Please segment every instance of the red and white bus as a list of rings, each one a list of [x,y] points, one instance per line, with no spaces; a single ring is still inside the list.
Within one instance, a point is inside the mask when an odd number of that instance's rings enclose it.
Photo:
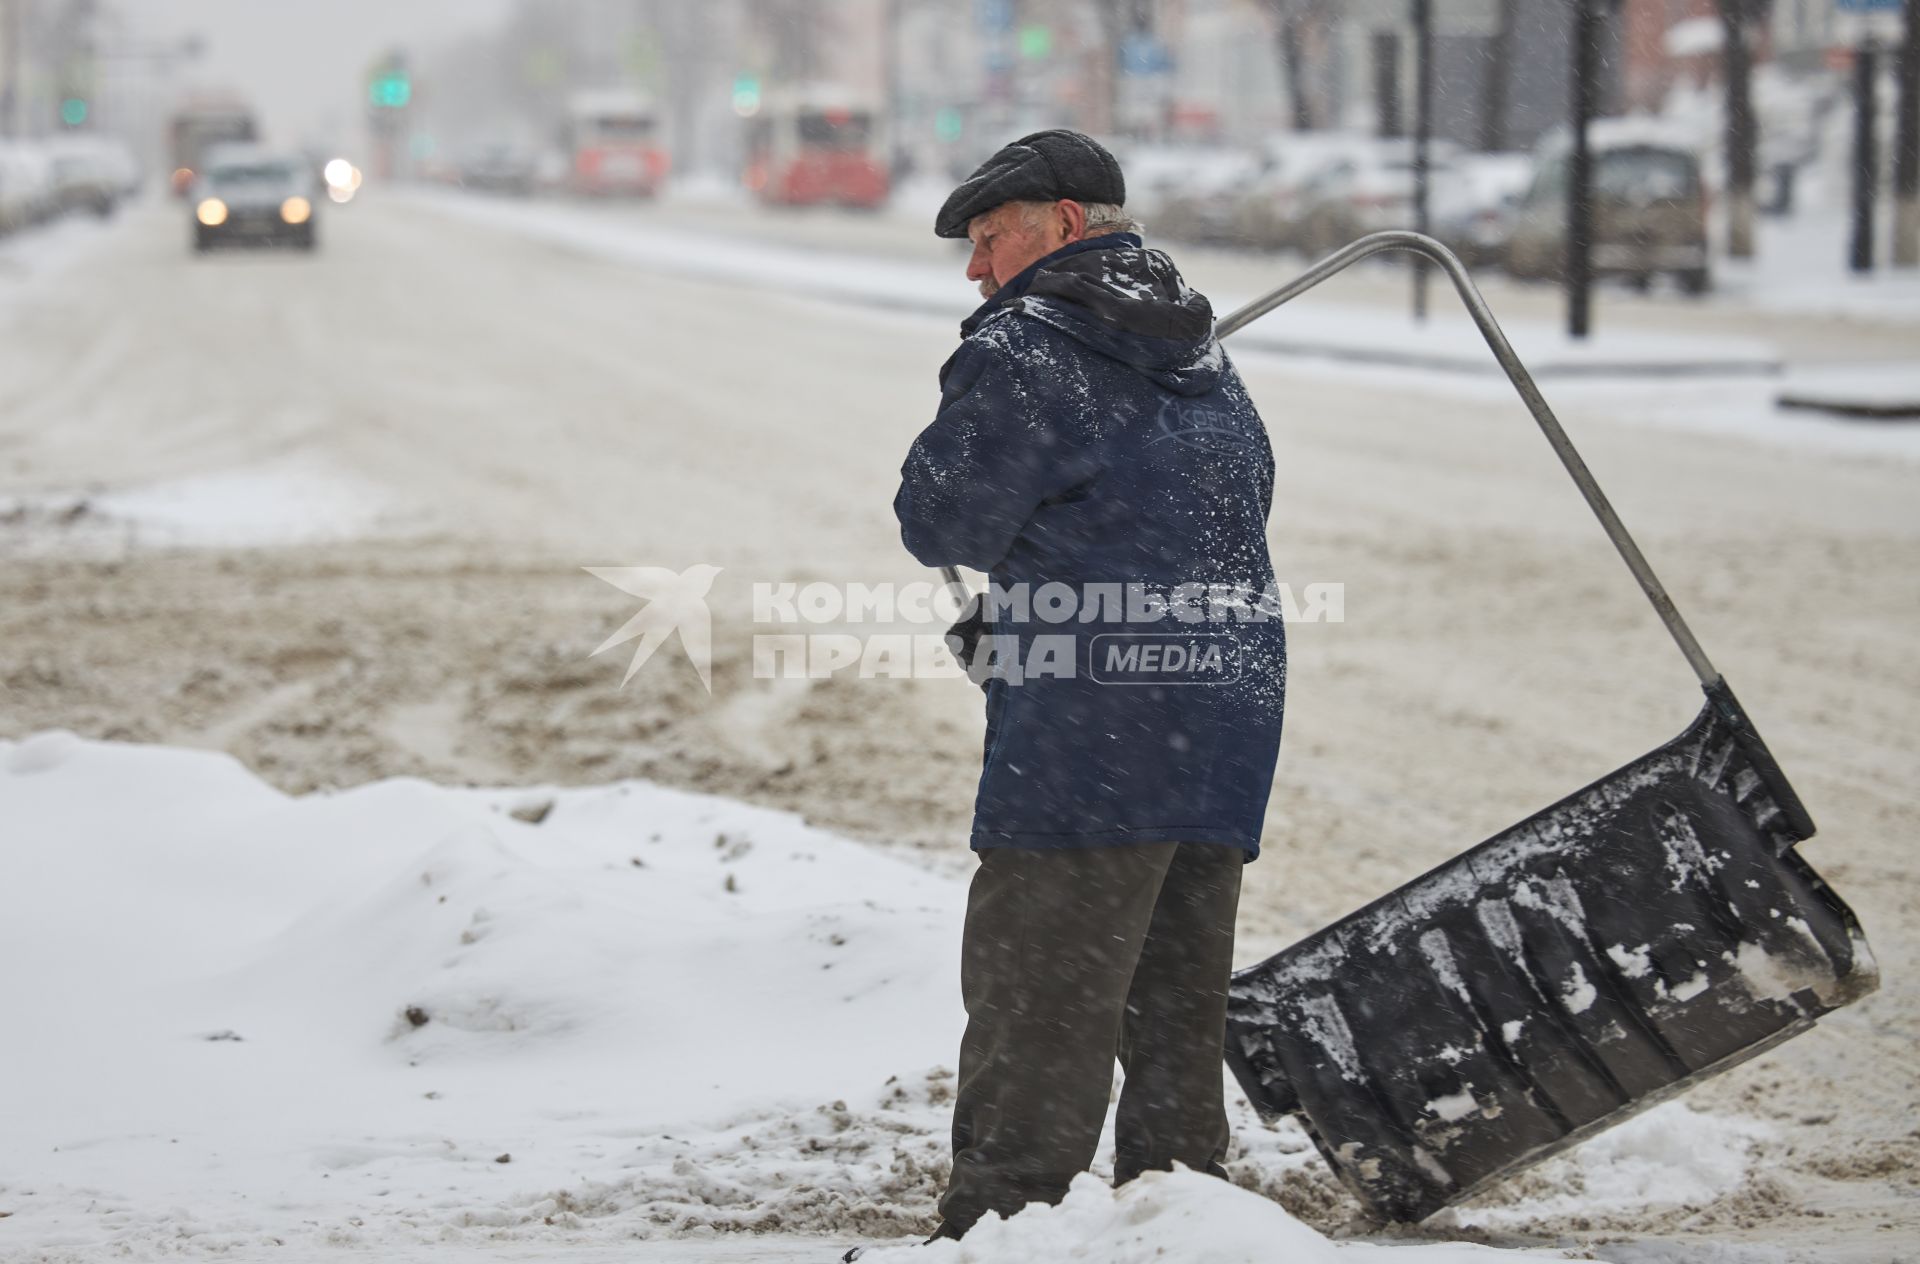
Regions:
[[[643,96],[626,90],[610,89],[577,92],[568,99],[567,140],[570,162],[569,188],[586,196],[654,196],[662,189],[669,171],[668,153],[658,139],[658,114]]]
[[[833,205],[870,209],[884,205],[891,191],[877,111],[871,106],[831,91],[814,90],[770,97],[749,120],[744,182],[764,202],[781,205]]]

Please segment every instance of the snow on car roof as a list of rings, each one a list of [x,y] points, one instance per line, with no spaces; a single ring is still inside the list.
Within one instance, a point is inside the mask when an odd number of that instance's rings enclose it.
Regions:
[[[1673,119],[1646,115],[1635,115],[1595,119],[1589,123],[1588,140],[1590,148],[1623,148],[1640,146],[1672,149],[1696,154],[1701,147],[1692,126]],[[1571,133],[1564,124],[1544,134],[1538,144],[1538,152],[1547,155],[1564,151],[1571,147]]]

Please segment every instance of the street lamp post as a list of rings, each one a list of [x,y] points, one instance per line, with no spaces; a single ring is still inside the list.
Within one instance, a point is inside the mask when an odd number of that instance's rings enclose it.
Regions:
[[[1574,0],[1571,124],[1573,145],[1568,180],[1565,272],[1567,289],[1567,327],[1570,338],[1584,339],[1590,334],[1592,293],[1592,168],[1588,132],[1594,106],[1596,63],[1595,39],[1598,25],[1594,8],[1598,0]]]
[[[1412,15],[1416,48],[1416,66],[1414,148],[1414,194],[1413,207],[1415,231],[1423,235],[1430,233],[1430,144],[1432,128],[1433,82],[1433,29],[1431,0],[1413,0]],[[1413,314],[1416,321],[1424,321],[1427,313],[1428,270],[1425,257],[1416,257],[1413,269]]]
[[[1849,267],[1855,273],[1870,273],[1874,267],[1875,203],[1878,193],[1879,177],[1877,143],[1877,103],[1876,81],[1878,54],[1875,39],[1869,33],[1855,50],[1854,67],[1855,122],[1853,156],[1853,189]]]

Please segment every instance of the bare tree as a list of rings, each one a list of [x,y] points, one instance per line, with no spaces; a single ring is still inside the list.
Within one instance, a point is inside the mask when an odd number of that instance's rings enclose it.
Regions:
[[[1727,169],[1728,254],[1734,258],[1752,258],[1754,251],[1755,198],[1754,191],[1757,144],[1757,126],[1751,98],[1752,45],[1753,31],[1770,9],[1770,0],[1717,0],[1723,31],[1722,71],[1725,91],[1725,145]]]
[[[1323,124],[1307,71],[1308,45],[1325,32],[1336,8],[1326,0],[1261,0],[1273,26],[1292,127],[1296,130],[1311,130]]]

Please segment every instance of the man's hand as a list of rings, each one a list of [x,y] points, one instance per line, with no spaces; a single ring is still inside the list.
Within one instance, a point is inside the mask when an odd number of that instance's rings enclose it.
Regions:
[[[988,630],[982,612],[982,601],[976,594],[958,619],[946,632],[944,640],[947,647],[975,683],[985,687],[985,668],[976,668],[975,662],[980,641]]]

